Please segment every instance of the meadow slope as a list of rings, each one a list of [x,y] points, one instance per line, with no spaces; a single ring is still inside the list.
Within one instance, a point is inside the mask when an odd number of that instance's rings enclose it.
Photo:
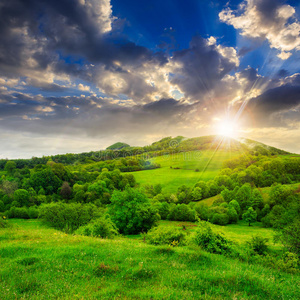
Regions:
[[[299,275],[289,274],[272,269],[204,252],[195,246],[185,247],[154,246],[146,244],[139,240],[120,238],[113,240],[106,240],[80,236],[68,235],[58,231],[44,227],[38,220],[10,220],[15,226],[10,229],[0,229],[1,248],[0,253],[0,287],[2,300],[15,299],[143,299],[294,299],[300,299],[299,280]]]

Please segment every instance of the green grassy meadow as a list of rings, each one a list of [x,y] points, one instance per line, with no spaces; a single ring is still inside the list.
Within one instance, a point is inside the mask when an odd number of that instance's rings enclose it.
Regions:
[[[178,186],[183,185],[191,186],[200,180],[208,181],[214,178],[222,167],[224,161],[233,158],[243,153],[239,151],[217,150],[205,150],[203,151],[195,151],[183,152],[160,156],[151,159],[149,160],[161,165],[161,168],[150,170],[131,172],[135,177],[137,181],[140,185],[149,184],[161,184],[165,192],[176,192]]]
[[[299,299],[300,295],[299,284],[300,276],[286,273],[257,264],[253,264],[222,256],[208,253],[195,246],[177,247],[148,245],[139,239],[129,239],[125,237],[109,240],[65,234],[56,230],[45,227],[39,220],[10,220],[14,227],[6,229],[0,229],[0,261],[1,265],[0,274],[0,291],[2,300],[11,299]],[[258,225],[248,228],[238,225],[231,225],[223,228],[227,234],[243,242],[245,236],[256,231]],[[160,226],[180,226],[179,222],[162,222]]]

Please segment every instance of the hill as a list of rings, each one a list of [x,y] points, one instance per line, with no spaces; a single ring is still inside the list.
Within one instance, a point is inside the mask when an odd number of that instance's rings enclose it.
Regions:
[[[121,150],[121,149],[130,147],[131,146],[127,144],[122,142],[118,142],[116,143],[115,143],[112,145],[106,148],[106,150]]]
[[[263,258],[253,257],[250,262],[206,252],[198,247],[179,246],[179,247],[149,245],[139,240],[120,237],[113,240],[73,235],[67,235],[59,231],[43,226],[39,220],[14,220],[14,227],[0,231],[1,246],[0,253],[1,270],[0,277],[1,299],[131,299],[254,299],[299,299],[300,295],[298,286],[300,273],[290,274],[282,271],[276,267],[270,267],[274,262],[263,265]],[[226,229],[226,234],[241,241],[247,240],[261,228],[242,226],[235,225]]]
[[[39,157],[34,157],[31,159],[13,159],[18,169],[21,169],[25,167],[32,168],[40,164],[45,164],[50,161],[67,165],[82,164],[90,163],[127,157],[132,156],[139,158],[142,153],[144,158],[149,158],[167,155],[170,153],[174,153],[194,151],[204,151],[208,150],[212,153],[221,150],[226,151],[229,153],[244,153],[246,152],[267,155],[285,155],[289,154],[288,152],[272,147],[265,145],[261,143],[246,139],[242,139],[239,141],[231,138],[220,136],[215,136],[207,136],[191,138],[186,138],[182,136],[178,136],[174,138],[168,137],[162,139],[147,146],[141,147],[132,147],[126,143],[118,142],[110,146],[105,150],[94,151],[75,154],[76,153],[71,153]],[[8,159],[0,159],[0,170],[3,170]]]
[[[242,138],[241,137],[238,141],[243,144],[250,150],[259,154],[266,155],[270,154],[273,155],[285,155],[290,154],[290,153],[284,150],[279,149],[262,143],[254,140]]]

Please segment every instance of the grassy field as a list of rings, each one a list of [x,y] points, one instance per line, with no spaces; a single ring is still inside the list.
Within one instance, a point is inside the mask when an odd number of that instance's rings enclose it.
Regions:
[[[131,172],[135,177],[138,183],[142,185],[147,184],[162,184],[164,192],[176,192],[178,186],[185,184],[186,185],[191,186],[200,180],[210,180],[214,178],[222,167],[224,160],[226,160],[237,156],[241,154],[241,152],[237,151],[232,152],[227,150],[220,150],[216,151],[212,150],[207,150],[203,151],[194,151],[178,153],[169,155],[160,156],[150,159],[153,161],[161,165],[161,168],[152,170],[148,170],[135,172]]]
[[[221,256],[207,253],[194,246],[186,247],[151,246],[144,243],[140,240],[121,238],[113,240],[104,240],[88,237],[67,235],[53,229],[46,228],[37,220],[10,220],[15,226],[10,229],[0,229],[0,239],[1,243],[0,254],[0,286],[1,300],[8,299],[300,299],[299,283],[300,277],[257,265],[250,264]],[[248,229],[247,226],[234,225],[223,228],[231,236],[241,241],[245,236],[256,231],[258,225]],[[179,226],[178,222],[163,222],[160,226]]]

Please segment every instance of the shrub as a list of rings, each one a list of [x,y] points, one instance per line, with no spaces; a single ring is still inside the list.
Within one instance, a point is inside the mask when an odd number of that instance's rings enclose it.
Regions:
[[[296,254],[300,257],[300,219],[295,219],[293,222],[286,226],[282,229],[279,230],[275,237],[275,240],[277,240],[281,241],[285,248],[290,252],[292,252]]]
[[[268,249],[267,242],[268,242],[268,238],[265,238],[259,235],[255,235],[257,236],[253,236],[250,241],[247,242],[247,243],[252,251],[253,250],[256,253],[260,255],[264,255],[267,253]]]
[[[225,225],[229,223],[229,216],[227,214],[223,213],[215,213],[212,218],[211,222],[214,224],[223,225]]]
[[[28,214],[30,218],[30,219],[34,219],[38,218],[39,212],[38,208],[35,206],[31,206],[33,207],[29,207],[28,210]]]
[[[76,203],[68,204],[60,202],[47,204],[42,205],[39,210],[39,217],[43,219],[47,224],[55,228],[63,231],[67,233],[72,233],[81,226],[85,225],[95,218],[100,216],[102,212],[95,205],[91,204],[82,204]]]
[[[199,224],[197,231],[196,229],[196,234],[194,239],[196,244],[205,250],[212,253],[221,254],[230,254],[232,251],[232,242],[226,239],[222,234],[214,232],[211,227],[209,223],[202,220]]]
[[[8,218],[15,218],[28,219],[30,218],[28,213],[28,209],[25,207],[18,207],[12,206],[9,210],[5,212],[5,213]]]
[[[80,234],[81,235],[97,237],[102,238],[111,238],[118,234],[117,228],[116,227],[110,219],[109,217],[102,217],[93,221],[88,224],[77,229],[76,234]]]
[[[150,202],[146,195],[138,191],[138,190],[128,187],[122,192],[115,190],[112,195],[111,199],[111,203],[108,207],[108,212],[112,220],[116,225],[120,232],[126,234],[136,234],[142,232],[146,232],[156,225],[160,217],[158,213],[158,210],[151,206]]]
[[[173,245],[171,246],[178,245],[185,245],[186,243],[186,238],[187,234],[181,229],[166,228],[162,227],[152,228],[148,233],[147,232],[146,239],[149,244],[158,245]]]

